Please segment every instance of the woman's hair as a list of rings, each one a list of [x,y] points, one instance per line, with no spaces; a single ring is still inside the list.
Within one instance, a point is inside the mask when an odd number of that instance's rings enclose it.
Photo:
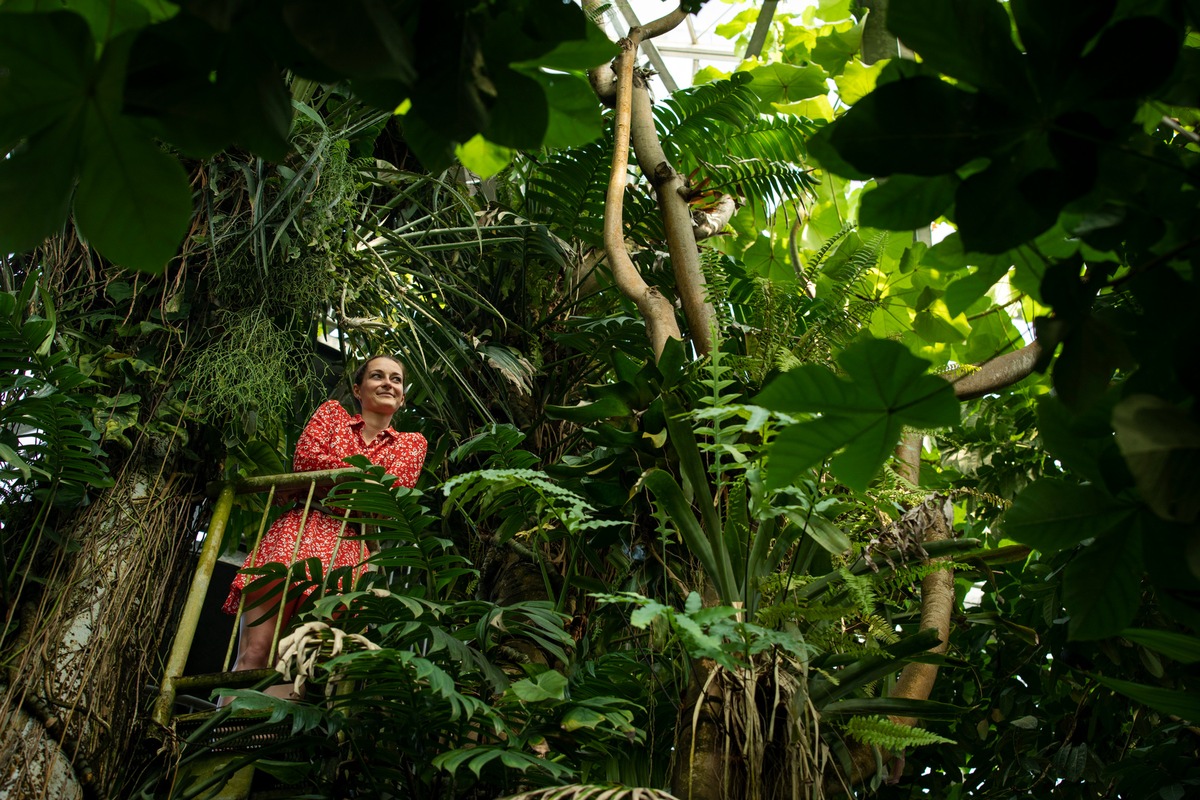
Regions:
[[[361,385],[371,362],[380,358],[386,358],[395,362],[401,366],[401,374],[406,377],[406,368],[403,362],[399,358],[385,353],[370,355],[359,367],[354,374],[353,379],[354,385]]]

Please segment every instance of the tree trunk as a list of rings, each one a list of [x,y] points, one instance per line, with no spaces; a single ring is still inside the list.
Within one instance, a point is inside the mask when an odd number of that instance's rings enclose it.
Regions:
[[[721,683],[715,679],[715,671],[720,668],[709,659],[698,659],[693,662],[691,685],[680,709],[671,772],[671,792],[682,800],[727,800],[738,795],[730,792],[734,786],[726,786],[726,775],[730,756],[724,723],[725,699]]]
[[[59,548],[40,597],[23,600],[21,620],[0,706],[0,718],[8,722],[0,732],[0,753],[59,750],[79,781],[94,797],[122,796],[123,782],[135,777],[133,756],[147,737],[142,715],[159,681],[159,654],[172,635],[171,624],[182,587],[194,505],[192,480],[171,473],[170,443],[144,441],[137,454],[115,477],[115,485],[96,502],[79,513],[63,533],[69,546]],[[74,797],[69,781],[59,780],[63,760],[55,760],[48,769],[28,760],[2,759],[4,772],[0,784],[0,797]],[[28,723],[29,716],[41,719],[41,726]]]
[[[623,225],[623,202],[627,178],[633,87],[633,71],[637,44],[632,37],[621,42],[622,52],[616,60],[617,88],[613,162],[606,197],[604,220],[604,241],[607,258],[615,283],[624,296],[634,302],[645,321],[648,336],[656,359],[660,357],[668,339],[683,339],[674,315],[673,306],[658,289],[647,284],[633,263],[625,244]]]
[[[657,359],[669,338],[682,339],[672,304],[657,288],[648,286],[629,257],[623,235],[623,204],[631,139],[639,166],[653,186],[663,219],[676,288],[694,345],[701,355],[711,352],[715,312],[706,295],[705,281],[700,265],[695,228],[685,194],[685,179],[668,163],[655,128],[648,92],[634,68],[639,43],[672,30],[685,19],[686,13],[680,8],[649,24],[631,29],[628,37],[619,43],[623,49],[611,69],[601,67],[589,73],[591,84],[602,101],[614,103],[616,111],[613,161],[606,198],[604,232],[605,249],[615,282],[622,294],[636,304],[646,323],[648,336]]]
[[[690,209],[686,199],[686,180],[667,160],[658,137],[648,92],[643,82],[635,78],[632,97],[632,142],[639,166],[654,187],[657,201],[663,220],[676,287],[691,337],[698,353],[707,354],[711,352],[715,321],[715,312],[706,295],[706,280],[701,270],[695,230]]]

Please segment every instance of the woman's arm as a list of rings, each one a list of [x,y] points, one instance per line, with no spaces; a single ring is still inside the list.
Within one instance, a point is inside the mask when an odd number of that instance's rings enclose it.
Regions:
[[[349,426],[350,416],[336,400],[330,400],[320,406],[307,424],[296,445],[294,464],[295,471],[300,472],[346,468],[343,458],[353,452],[349,447],[351,432]]]

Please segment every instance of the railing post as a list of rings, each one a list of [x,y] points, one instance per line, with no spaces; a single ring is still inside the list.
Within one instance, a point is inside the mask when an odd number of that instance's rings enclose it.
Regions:
[[[227,523],[232,509],[236,488],[234,483],[228,481],[222,487],[214,508],[194,576],[165,669],[161,687],[152,715],[153,721],[164,728],[170,724],[175,697],[175,681],[182,675],[199,622],[201,612],[213,571],[219,555]]]

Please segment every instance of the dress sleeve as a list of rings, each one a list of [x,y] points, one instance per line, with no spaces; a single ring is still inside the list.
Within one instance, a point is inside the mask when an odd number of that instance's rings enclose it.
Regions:
[[[349,415],[337,401],[331,400],[321,405],[309,420],[296,445],[294,464],[295,471],[302,472],[343,468],[347,466],[342,459],[351,453],[346,449]]]
[[[396,476],[397,480],[394,486],[403,486],[411,488],[415,485],[420,474],[425,458],[427,450],[427,439],[419,433],[407,432],[400,434],[396,442],[390,450],[390,463],[386,465],[389,473]]]

